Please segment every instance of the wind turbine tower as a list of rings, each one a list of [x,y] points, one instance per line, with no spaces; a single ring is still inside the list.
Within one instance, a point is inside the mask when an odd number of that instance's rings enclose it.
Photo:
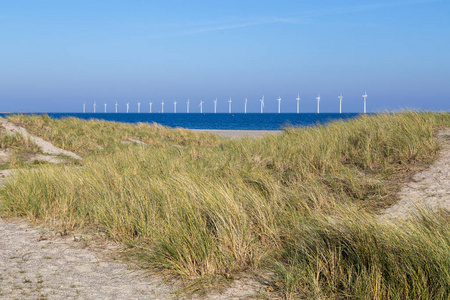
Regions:
[[[213,101],[214,103],[214,113],[217,113],[217,98]]]
[[[83,103],[83,113],[87,112],[86,111],[85,107],[85,103]]]
[[[299,114],[299,104],[300,98],[299,93],[297,99],[296,97],[297,103],[297,114]]]
[[[118,111],[118,104],[116,100],[115,107],[115,113],[119,112]]]
[[[137,105],[138,103],[138,113],[140,113],[140,104],[142,103],[138,102]]]
[[[229,113],[231,113],[231,102],[232,104],[231,96],[228,102],[229,102]]]
[[[94,100],[94,104],[93,107],[94,111],[93,111],[95,114],[96,110],[96,103]]]
[[[161,104],[162,110],[161,108],[161,113],[164,113],[164,100],[162,100]]]
[[[189,99],[188,97],[187,106],[187,113],[189,113]]]
[[[149,113],[152,113],[152,102],[149,102]]]
[[[247,111],[247,98],[245,98],[244,103],[244,112],[246,115]]]
[[[364,95],[361,96],[364,98],[364,114],[366,114],[366,100],[368,96],[366,91]]]
[[[263,113],[264,105],[264,94],[260,100],[261,104],[261,115]]]
[[[177,103],[178,102],[174,101],[174,113],[176,113],[176,107]]]
[[[104,106],[104,113],[106,113],[107,104],[105,101]]]
[[[282,113],[281,112],[280,110],[281,106],[281,97],[280,97],[277,99],[278,103],[278,114]]]
[[[320,93],[317,98],[316,96],[317,104],[317,112],[319,115],[320,111],[320,98],[321,100]]]
[[[129,113],[129,101],[126,105],[126,112]]]
[[[339,96],[338,97],[340,101],[340,109],[339,110],[341,114],[342,112],[342,105],[343,95],[342,94]]]
[[[202,115],[202,106],[204,102],[202,101],[201,100],[199,105],[200,107],[200,112]]]

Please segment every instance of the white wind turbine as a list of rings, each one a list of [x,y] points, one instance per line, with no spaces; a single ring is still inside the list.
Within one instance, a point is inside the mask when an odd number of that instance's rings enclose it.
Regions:
[[[126,112],[129,113],[129,101],[126,105]]]
[[[246,115],[247,111],[247,98],[245,98],[244,103],[244,112]]]
[[[296,97],[297,103],[297,115],[299,112],[299,104],[300,98],[299,93],[297,99]]]
[[[342,94],[339,96],[338,97],[340,101],[340,107],[339,110],[341,114],[342,112],[342,105],[343,95]]]
[[[214,113],[217,113],[217,98],[213,101],[214,103]]]
[[[281,112],[280,107],[281,109],[281,97],[280,97],[277,99],[278,103],[278,114],[282,113]]]
[[[86,111],[86,105],[87,104],[83,103],[83,113],[87,112]]]
[[[93,109],[94,114],[96,111],[96,103],[94,100]]]
[[[187,113],[189,113],[189,104],[190,102],[188,97],[187,106]]]
[[[174,101],[174,113],[176,113],[176,107],[177,103],[178,102]]]
[[[140,113],[140,104],[142,103],[138,102],[137,105],[138,103],[138,113]]]
[[[116,100],[115,107],[115,113],[119,112],[118,111],[118,104]]]
[[[149,113],[152,113],[152,102],[149,102]]]
[[[107,104],[105,101],[104,106],[104,113],[106,113],[107,108]]]
[[[201,100],[199,105],[200,107],[200,113],[202,113],[202,107],[204,102],[202,101]]]
[[[164,100],[162,100],[161,104],[162,110],[161,108],[161,113],[164,113]]]
[[[231,96],[228,102],[229,104],[229,113],[231,113],[231,102],[232,104]]]
[[[261,115],[263,113],[264,105],[264,94],[260,100],[261,105],[260,110],[261,108]]]
[[[361,96],[364,98],[364,114],[366,114],[366,100],[368,96],[366,91],[364,95]]]
[[[321,100],[320,93],[317,98],[316,96],[317,104],[317,112],[319,115],[320,111],[320,98]]]

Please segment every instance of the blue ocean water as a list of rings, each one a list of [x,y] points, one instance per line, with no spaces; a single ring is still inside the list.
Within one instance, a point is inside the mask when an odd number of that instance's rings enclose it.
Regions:
[[[130,123],[146,122],[149,123],[156,123],[174,128],[179,127],[191,129],[210,129],[233,130],[279,130],[285,127],[290,126],[302,127],[315,125],[319,123],[324,124],[337,120],[344,120],[357,117],[360,114],[354,113],[345,113],[341,114],[333,113],[323,113],[319,114],[313,113],[303,113],[299,114],[293,113],[285,113],[281,114],[269,113],[251,113],[247,114],[241,113],[219,113],[215,114],[209,113],[204,114],[194,113],[187,114],[185,113],[96,113],[47,113],[50,117],[59,119],[61,118],[74,117],[82,119],[97,119],[111,121]]]

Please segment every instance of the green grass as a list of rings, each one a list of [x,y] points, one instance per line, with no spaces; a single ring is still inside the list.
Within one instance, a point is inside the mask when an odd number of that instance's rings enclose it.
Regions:
[[[6,169],[24,167],[28,165],[27,161],[29,157],[33,156],[41,152],[40,148],[32,141],[19,133],[12,134],[8,133],[3,130],[0,130],[0,151],[5,151],[8,155],[8,159],[0,162],[0,169]]]
[[[7,133],[2,131],[0,131],[0,149],[11,148],[15,150],[26,151],[33,152],[31,153],[36,153],[40,152],[40,150],[38,146],[33,142],[29,139],[18,133],[12,134]]]
[[[435,134],[439,128],[450,126],[450,114],[404,112],[400,114],[382,114],[374,116],[363,116],[355,120],[304,129],[288,128],[281,134],[258,139],[225,140],[211,135],[201,135],[181,129],[174,130],[155,125],[133,125],[72,119],[57,120],[36,116],[30,117],[16,116],[9,119],[62,147],[85,156],[82,169],[65,166],[41,166],[35,172],[21,171],[2,190],[3,210],[6,214],[42,220],[65,229],[96,228],[106,232],[112,239],[129,244],[148,265],[187,278],[200,278],[244,271],[269,269],[275,272],[277,287],[288,297],[298,298],[423,299],[447,299],[450,289],[449,264],[450,260],[449,213],[423,213],[413,220],[385,224],[376,219],[375,214],[392,202],[401,177],[412,169],[431,163],[438,150]],[[146,142],[148,146],[123,144],[130,137]]]
[[[103,155],[106,153],[111,153],[128,148],[129,144],[132,143],[129,139],[136,139],[153,146],[164,144],[181,147],[190,145],[205,146],[217,143],[220,139],[214,135],[205,133],[201,134],[197,134],[189,130],[181,129],[168,130],[164,127],[156,124],[139,123],[135,125],[121,123],[96,120],[91,120],[87,121],[75,118],[67,118],[60,120],[52,119],[46,115],[37,116],[11,115],[7,119],[12,122],[25,127],[30,133],[41,137],[52,142],[56,146],[66,150],[72,151],[82,156]]]
[[[447,211],[440,214],[428,212],[419,213],[414,219],[396,224],[382,224],[372,216],[349,210],[344,216],[334,219],[319,214],[301,220],[286,234],[283,252],[275,263],[275,267],[282,276],[282,287],[286,290],[288,295],[302,296],[304,298],[327,298],[390,299],[448,299],[450,284],[450,215]]]

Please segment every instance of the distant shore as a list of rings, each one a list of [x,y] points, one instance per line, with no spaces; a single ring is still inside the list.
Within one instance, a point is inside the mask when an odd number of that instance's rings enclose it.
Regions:
[[[293,113],[284,113],[280,114],[270,113],[251,113],[247,114],[241,113],[219,113],[221,114],[207,113],[203,114],[193,113],[188,114],[184,113],[156,113],[152,114],[148,113],[72,113],[48,113],[47,115],[53,119],[62,119],[71,117],[88,120],[92,119],[133,124],[142,123],[147,123],[151,124],[156,123],[168,127],[174,128],[223,130],[227,130],[228,135],[232,130],[271,131],[278,131],[284,128],[295,127],[308,127],[340,120],[347,120],[356,118],[359,114],[343,114],[329,113],[317,114],[303,113],[299,114]],[[245,136],[256,136],[250,132]]]
[[[230,138],[235,139],[243,137],[258,138],[271,134],[279,134],[283,131],[279,130],[225,130],[203,129],[192,129],[192,131],[199,132],[206,132],[216,134],[222,137]]]

